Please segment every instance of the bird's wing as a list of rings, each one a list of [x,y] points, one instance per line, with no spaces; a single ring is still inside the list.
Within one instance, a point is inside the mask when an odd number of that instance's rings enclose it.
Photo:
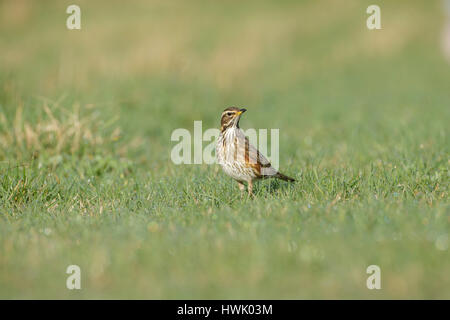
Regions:
[[[258,176],[271,176],[277,174],[277,172],[271,165],[270,161],[261,153],[250,143],[248,139],[241,130],[237,138],[237,156],[241,163],[242,161],[246,166],[251,167]]]

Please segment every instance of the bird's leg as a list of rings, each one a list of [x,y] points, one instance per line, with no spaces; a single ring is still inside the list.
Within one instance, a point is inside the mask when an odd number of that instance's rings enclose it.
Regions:
[[[245,187],[245,186],[242,182],[238,181],[238,185],[241,192],[241,198],[242,198]]]
[[[249,180],[248,183],[248,195],[249,197],[254,196],[252,192],[253,188],[253,185],[252,180]]]

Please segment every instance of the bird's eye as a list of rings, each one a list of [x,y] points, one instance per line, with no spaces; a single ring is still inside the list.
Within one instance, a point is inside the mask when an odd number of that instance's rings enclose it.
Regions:
[[[231,116],[233,113],[232,112],[228,112],[227,115],[227,116]]]

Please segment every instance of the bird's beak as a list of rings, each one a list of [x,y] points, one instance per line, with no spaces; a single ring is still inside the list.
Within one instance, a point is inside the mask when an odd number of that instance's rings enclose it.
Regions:
[[[248,111],[244,108],[243,109],[239,109],[241,110],[236,114],[240,115],[246,111]]]

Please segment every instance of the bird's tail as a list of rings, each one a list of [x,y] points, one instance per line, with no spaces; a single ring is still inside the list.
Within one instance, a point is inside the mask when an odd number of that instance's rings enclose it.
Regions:
[[[295,179],[285,175],[279,172],[274,176],[277,178],[281,179],[285,181],[293,182],[297,181]]]

